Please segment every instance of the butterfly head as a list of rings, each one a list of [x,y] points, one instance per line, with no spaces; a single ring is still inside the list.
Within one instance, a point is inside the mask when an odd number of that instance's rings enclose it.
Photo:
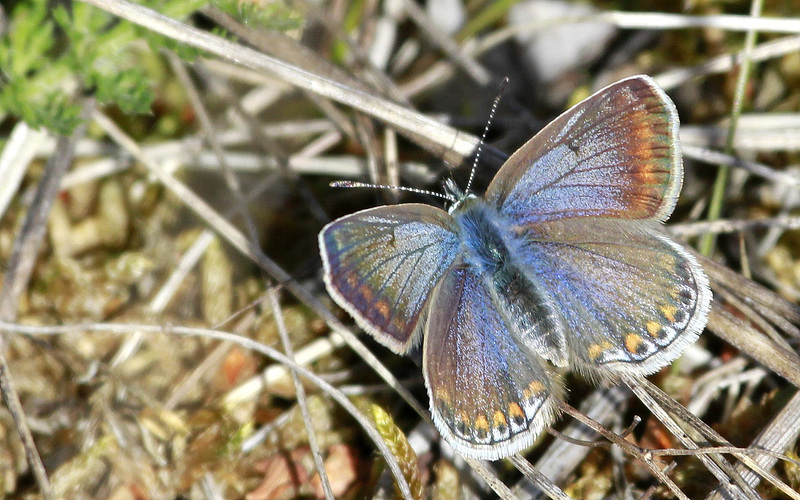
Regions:
[[[469,199],[475,199],[477,196],[467,191],[462,191],[453,179],[449,178],[444,182],[445,197],[452,201],[452,205],[448,208],[448,213],[452,214],[455,211],[460,208],[465,201]]]

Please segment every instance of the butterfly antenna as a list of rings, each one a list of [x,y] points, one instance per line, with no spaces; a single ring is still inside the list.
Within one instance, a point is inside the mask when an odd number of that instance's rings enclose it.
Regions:
[[[442,198],[452,203],[458,201],[452,196],[427,190],[408,187],[373,184],[365,183],[354,181],[335,181],[330,183],[330,187],[343,188],[366,188],[394,190],[409,192]]]
[[[509,81],[509,77],[505,77],[501,83],[496,97],[493,102],[488,119],[479,143],[476,152],[471,172],[465,191],[467,195],[470,191],[471,185],[473,181],[481,153],[483,145],[487,136],[492,120],[495,114],[504,90]]]

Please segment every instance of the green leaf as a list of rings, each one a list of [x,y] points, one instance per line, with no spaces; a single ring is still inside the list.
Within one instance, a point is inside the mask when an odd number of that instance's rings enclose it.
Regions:
[[[124,113],[145,114],[150,111],[150,106],[155,97],[148,80],[142,72],[132,67],[121,72],[109,75],[95,74],[96,87],[96,97],[100,103],[116,103]]]
[[[223,11],[235,17],[243,23],[253,27],[283,32],[296,29],[302,26],[303,18],[299,12],[289,7],[285,2],[278,0],[259,2],[252,2],[236,0],[212,0],[213,4]]]
[[[41,55],[49,51],[53,44],[53,22],[46,20],[47,12],[42,2],[36,4],[27,9],[25,4],[21,4],[16,7],[12,14],[9,28],[0,41],[4,58],[1,66],[7,78],[22,77],[42,67],[47,62]]]
[[[81,2],[61,3],[51,9],[47,0],[21,0],[9,17],[10,28],[0,38],[0,116],[6,113],[24,120],[34,127],[47,127],[59,133],[69,134],[80,119],[79,96],[87,91],[92,91],[101,105],[114,105],[127,114],[148,114],[154,99],[153,65],[142,65],[139,61],[152,55],[142,52],[142,45],[135,42],[146,40],[157,59],[159,50],[171,48],[184,58],[193,60],[201,51],[183,45],[128,22],[120,20],[105,11]],[[206,4],[206,0],[144,0],[147,4],[171,17],[184,18]]]

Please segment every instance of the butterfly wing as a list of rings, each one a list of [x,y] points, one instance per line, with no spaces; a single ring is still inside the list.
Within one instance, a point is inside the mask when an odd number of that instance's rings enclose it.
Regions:
[[[537,435],[555,419],[555,402],[561,391],[558,379],[550,373],[541,359],[509,333],[509,327],[491,298],[490,285],[469,266],[457,262],[444,276],[433,294],[425,332],[423,356],[423,370],[429,394],[432,415],[437,428],[457,452],[470,457],[493,460],[505,457],[530,446]]]
[[[566,337],[568,353],[574,368],[589,374],[612,378],[617,374],[649,375],[676,359],[686,347],[697,339],[706,323],[711,297],[708,279],[694,257],[662,233],[654,222],[592,218],[576,218],[543,222],[516,228],[521,237],[520,257],[550,294],[570,333]]]
[[[648,76],[637,76],[623,80],[601,90],[564,113],[548,125],[512,155],[499,171],[488,188],[485,196],[501,213],[521,222],[581,216],[602,216],[633,219],[649,219],[666,220],[673,211],[682,182],[682,168],[678,135],[678,115],[669,97]]]
[[[398,353],[407,352],[421,326],[424,309],[431,291],[455,258],[459,248],[459,239],[452,226],[452,219],[446,212],[424,204],[403,204],[367,209],[338,219],[325,226],[318,237],[324,269],[324,280],[330,294],[340,306],[351,314],[359,325],[383,344]]]

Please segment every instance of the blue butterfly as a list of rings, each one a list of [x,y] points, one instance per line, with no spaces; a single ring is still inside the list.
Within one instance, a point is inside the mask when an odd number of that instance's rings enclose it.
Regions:
[[[514,153],[497,173],[482,199],[448,184],[446,188],[455,201],[447,212],[425,204],[405,204],[367,209],[330,222],[319,235],[326,287],[336,302],[354,317],[358,325],[396,353],[405,353],[423,336],[423,369],[434,425],[457,452],[470,457],[493,460],[503,458],[530,446],[537,435],[554,421],[563,387],[553,367],[569,368],[593,379],[616,380],[622,375],[646,376],[669,364],[697,339],[706,324],[711,298],[708,279],[695,258],[659,228],[674,210],[683,177],[677,113],[669,97],[648,76],[635,76],[609,85],[561,115]]]

